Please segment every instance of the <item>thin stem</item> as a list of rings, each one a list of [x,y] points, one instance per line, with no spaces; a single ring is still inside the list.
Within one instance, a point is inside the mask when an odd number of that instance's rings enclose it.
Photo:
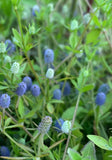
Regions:
[[[77,0],[72,0],[70,12],[70,17],[72,18],[74,13],[75,7],[76,9],[76,4]]]
[[[13,118],[5,109],[5,114],[11,118],[16,124],[18,123],[15,118]],[[30,133],[25,127],[26,126],[22,126],[23,130],[31,137],[29,138],[33,138],[33,137]],[[0,106],[0,108],[1,108],[1,107]]]
[[[91,5],[88,0],[85,0],[86,3],[91,10],[92,12],[93,10],[93,9]]]
[[[41,154],[40,149],[42,148],[43,142],[43,134],[40,134],[39,138],[38,149],[38,155],[40,155]]]
[[[42,55],[40,45],[40,38],[39,36],[38,45],[38,50],[39,62],[41,70],[42,77],[44,74],[43,66],[42,59]]]
[[[15,144],[20,148],[24,150],[26,153],[32,157],[33,157],[33,155],[25,149],[25,147],[16,142],[13,138],[8,135],[5,131],[2,131],[5,136],[7,137]]]
[[[73,117],[72,122],[71,129],[68,136],[66,145],[64,153],[63,158],[62,160],[65,160],[66,154],[68,147],[71,135],[71,133],[75,120],[78,107],[81,96],[81,94],[79,94],[78,97],[76,104],[76,107],[75,108]]]
[[[82,18],[83,17],[83,13],[81,1],[80,0],[78,1],[79,3],[79,7],[81,14]]]

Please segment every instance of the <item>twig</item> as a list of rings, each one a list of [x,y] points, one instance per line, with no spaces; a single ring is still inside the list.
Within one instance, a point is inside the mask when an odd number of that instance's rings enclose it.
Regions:
[[[62,160],[65,160],[66,154],[68,147],[71,135],[71,131],[73,127],[75,120],[78,107],[81,96],[81,94],[79,94],[76,104],[76,107],[75,108],[73,117],[72,122],[71,129],[68,136],[66,145],[64,153],[63,158]]]
[[[82,1],[78,0],[79,4],[80,11],[81,13],[82,18],[83,16],[83,12],[81,2]]]
[[[106,31],[103,30],[103,32],[107,41],[108,41],[108,45],[109,43],[111,50],[112,48],[112,46],[111,41],[110,41]]]
[[[92,12],[93,10],[93,9],[91,5],[88,0],[85,0],[86,3],[91,10]]]

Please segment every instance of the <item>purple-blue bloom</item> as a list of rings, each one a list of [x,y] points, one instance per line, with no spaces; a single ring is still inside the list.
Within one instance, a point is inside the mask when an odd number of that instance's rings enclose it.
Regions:
[[[8,108],[10,104],[10,96],[7,94],[2,94],[0,98],[0,104],[2,108]]]
[[[29,77],[27,76],[23,78],[23,82],[26,83],[27,87],[27,91],[30,90],[30,89],[32,85],[32,79]]]
[[[5,41],[7,53],[9,54],[13,54],[11,53],[15,52],[16,48],[15,45],[11,42],[12,41],[8,39],[8,40]]]
[[[54,60],[54,53],[52,49],[46,49],[44,53],[44,59],[45,63],[52,63]]]
[[[10,156],[10,152],[8,148],[5,146],[1,146],[0,151],[0,155],[3,156],[9,157]]]
[[[61,99],[61,90],[59,89],[55,89],[53,93],[53,98],[59,100]]]
[[[98,91],[99,93],[102,92],[106,94],[109,92],[110,88],[108,84],[103,84],[99,87]]]
[[[34,5],[36,6],[33,6],[32,11],[32,15],[35,16],[36,16],[36,12],[38,12],[39,14],[40,10],[40,9],[38,5]]]
[[[18,86],[16,90],[16,94],[19,96],[21,96],[25,94],[27,87],[26,83],[22,82],[18,84]]]
[[[101,92],[97,94],[95,101],[96,104],[100,106],[104,104],[106,100],[106,96],[105,93]]]
[[[32,84],[31,91],[32,95],[35,96],[35,97],[40,95],[40,87],[38,85],[34,84],[33,86]]]
[[[71,83],[67,82],[64,84],[64,82],[61,82],[60,84],[60,88],[62,91],[63,85],[64,85],[63,95],[66,96],[68,96],[70,94],[71,88],[70,84]]]
[[[55,128],[57,132],[61,132],[61,128],[64,122],[65,121],[61,118],[60,117],[57,121],[56,119],[54,126],[55,124]]]

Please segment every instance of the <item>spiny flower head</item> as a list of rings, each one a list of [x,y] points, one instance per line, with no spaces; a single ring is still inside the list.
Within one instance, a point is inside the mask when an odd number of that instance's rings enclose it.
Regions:
[[[64,94],[64,96],[68,96],[70,94],[71,88],[70,84],[71,83],[67,82],[64,84],[64,82],[61,82],[60,84],[60,88],[62,91],[64,85],[63,96]]]
[[[57,132],[61,132],[61,128],[64,122],[65,121],[61,118],[60,117],[57,121],[56,119],[54,126],[55,124],[55,128]]]
[[[1,42],[0,45],[0,53],[5,53],[6,52],[6,48],[5,43]]]
[[[49,130],[51,126],[52,122],[52,118],[49,116],[45,116],[40,123],[38,127],[38,129],[39,133],[44,134],[46,134]]]
[[[8,54],[13,54],[11,53],[15,52],[16,48],[14,44],[13,44],[11,40],[7,39],[5,42],[6,46],[6,49]]]
[[[61,128],[62,132],[68,134],[71,128],[71,121],[66,120],[63,124]]]
[[[50,68],[49,68],[46,73],[46,78],[52,79],[54,76],[54,69]]]
[[[52,63],[54,60],[54,53],[52,49],[46,49],[44,53],[44,59],[45,63]]]
[[[96,104],[100,106],[104,104],[106,100],[106,96],[105,93],[101,92],[97,94],[95,101]]]
[[[110,88],[108,84],[103,84],[99,87],[98,91],[99,93],[102,92],[106,94],[109,92]]]
[[[27,91],[30,90],[30,89],[32,85],[32,79],[29,77],[27,76],[23,78],[23,82],[26,83],[27,87]]]
[[[32,85],[31,89],[30,89],[33,96],[35,96],[35,97],[40,95],[40,87],[38,85],[34,84],[35,85]]]
[[[59,89],[55,89],[53,93],[53,98],[59,100],[61,99],[61,90]]]
[[[27,87],[26,83],[22,82],[18,84],[18,86],[16,90],[16,94],[19,96],[21,96],[25,94]]]
[[[7,94],[2,94],[0,98],[0,106],[3,108],[8,108],[10,104],[10,96]]]
[[[19,71],[19,63],[15,62],[14,62],[11,67],[11,71],[13,74],[17,74]]]
[[[9,157],[10,156],[10,152],[8,148],[5,146],[1,146],[0,151],[0,155],[2,156]]]
[[[36,16],[36,12],[38,12],[39,14],[40,10],[40,9],[38,5],[34,5],[32,9],[32,15],[35,16]]]

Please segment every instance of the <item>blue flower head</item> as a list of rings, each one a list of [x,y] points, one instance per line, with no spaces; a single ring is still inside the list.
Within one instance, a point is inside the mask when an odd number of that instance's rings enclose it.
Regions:
[[[55,89],[53,93],[53,98],[59,100],[61,99],[61,90],[59,89]]]
[[[27,91],[30,90],[30,89],[32,85],[32,79],[29,77],[27,76],[23,78],[23,82],[26,83],[27,87]]]
[[[2,94],[0,98],[0,106],[3,108],[8,108],[10,104],[10,96],[7,94]]]
[[[27,87],[26,83],[22,82],[18,84],[18,86],[16,90],[16,94],[19,96],[21,96],[25,94]]]
[[[103,84],[99,87],[98,91],[99,93],[102,92],[106,94],[109,92],[110,88],[108,84]]]
[[[8,148],[5,146],[1,146],[0,151],[0,155],[3,156],[9,157],[10,156],[10,152]]]
[[[63,95],[66,96],[68,96],[70,94],[71,88],[70,84],[71,83],[67,82],[64,84],[64,82],[61,82],[60,84],[60,88],[62,91],[63,85],[64,85]]]
[[[32,95],[35,96],[35,97],[40,95],[40,87],[38,85],[34,84],[33,86],[32,84],[31,91]]]
[[[52,49],[46,49],[44,53],[44,59],[45,63],[52,63],[54,60],[54,53]]]
[[[8,54],[13,54],[11,53],[15,52],[16,48],[15,45],[11,42],[12,41],[8,39],[5,41],[6,47],[6,49]]]
[[[39,14],[40,10],[40,9],[38,5],[34,5],[32,9],[32,15],[35,16],[36,16],[36,12],[38,12]]]
[[[60,117],[57,121],[56,119],[54,126],[55,124],[55,128],[57,132],[61,132],[61,128],[64,122],[65,121],[61,118]]]
[[[106,100],[106,96],[105,93],[101,92],[97,94],[95,101],[96,104],[100,106],[104,104]]]

